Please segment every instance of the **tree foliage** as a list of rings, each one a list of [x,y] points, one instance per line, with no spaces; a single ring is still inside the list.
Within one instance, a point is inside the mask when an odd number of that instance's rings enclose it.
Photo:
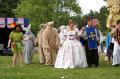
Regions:
[[[105,30],[107,29],[106,26],[106,20],[108,16],[109,12],[110,11],[108,11],[106,6],[101,7],[100,11],[99,12],[95,11],[92,11],[91,9],[90,13],[89,13],[85,15],[81,16],[81,9],[78,3],[77,4],[77,0],[0,0],[0,17],[20,17],[29,18],[32,25],[32,29],[35,31],[39,30],[39,26],[42,22],[43,23],[50,21],[55,21],[56,27],[58,27],[62,25],[67,25],[67,24],[69,20],[69,19],[73,19],[76,23],[77,24],[81,27],[83,27],[86,23],[86,19],[88,16],[92,16],[93,18],[97,18],[100,22],[99,28],[105,35],[107,31]],[[106,1],[108,0],[103,0]]]
[[[67,25],[65,24],[69,22],[68,21],[71,16],[71,15],[75,14],[76,15],[80,15],[81,13],[81,9],[76,0],[21,0],[20,6],[19,4],[15,11],[16,16],[19,17],[24,17],[29,18],[32,24],[32,26],[35,26],[31,28],[36,29],[38,29],[38,25],[42,23],[44,23],[48,21],[55,21],[57,27],[61,25]]]
[[[0,0],[0,17],[14,17],[15,15],[13,11],[17,6],[17,4],[18,4],[20,0]]]
[[[106,28],[106,23],[108,15],[109,15],[109,11],[108,11],[106,6],[102,6],[104,7],[101,7],[99,15],[99,18],[101,26],[100,30],[106,35],[108,31],[107,26]]]

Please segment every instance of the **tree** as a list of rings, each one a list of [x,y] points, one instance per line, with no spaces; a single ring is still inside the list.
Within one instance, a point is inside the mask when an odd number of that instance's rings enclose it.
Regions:
[[[99,19],[99,12],[91,10],[89,11],[91,12],[82,16],[82,26],[85,26],[87,23],[87,18],[89,17]]]
[[[100,25],[101,23],[101,28],[100,28],[102,32],[103,30],[104,35],[105,34],[107,33],[106,28],[107,30],[106,25],[106,23],[108,15],[109,15],[109,11],[108,11],[106,6],[102,6],[104,7],[101,7],[99,15]]]
[[[0,17],[14,17],[15,15],[13,11],[17,6],[17,4],[18,4],[20,0],[0,0]]]
[[[35,30],[38,29],[38,25],[42,23],[49,22],[47,21],[52,21],[54,20],[56,24],[56,27],[60,27],[58,26],[63,25],[67,23],[68,23],[68,19],[70,18],[71,14],[80,15],[81,13],[81,9],[78,4],[76,0],[22,0],[20,5],[18,5],[17,9],[15,11],[16,16],[19,17],[25,17],[29,18],[34,27],[31,28]]]

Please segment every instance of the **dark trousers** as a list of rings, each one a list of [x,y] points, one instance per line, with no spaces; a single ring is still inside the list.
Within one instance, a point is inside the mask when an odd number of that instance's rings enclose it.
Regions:
[[[107,55],[110,59],[111,58],[113,54],[114,44],[115,43],[110,43],[109,48],[107,50]]]
[[[87,61],[89,67],[92,65],[90,64],[94,64],[96,66],[100,65],[99,64],[99,58],[98,49],[90,49],[92,50],[89,49],[87,41],[85,41],[86,45],[85,43],[85,49]]]

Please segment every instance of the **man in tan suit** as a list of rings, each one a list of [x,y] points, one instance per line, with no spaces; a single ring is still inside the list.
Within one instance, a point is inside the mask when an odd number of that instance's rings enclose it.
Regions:
[[[49,22],[45,25],[47,25],[46,29],[43,31],[43,49],[45,57],[45,64],[48,65],[54,65],[56,59],[57,51],[59,43],[59,38],[57,30],[54,28],[54,22]]]
[[[39,60],[41,64],[45,63],[45,56],[43,52],[43,40],[42,35],[43,37],[43,31],[45,30],[46,26],[45,24],[41,24],[40,26],[41,30],[38,32],[37,36],[36,41],[38,45],[38,49],[37,49],[39,56]]]

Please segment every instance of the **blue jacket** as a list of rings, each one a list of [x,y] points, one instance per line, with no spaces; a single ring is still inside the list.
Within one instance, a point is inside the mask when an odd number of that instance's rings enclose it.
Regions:
[[[109,46],[112,41],[112,37],[110,32],[108,32],[106,39],[106,48],[107,50]]]

